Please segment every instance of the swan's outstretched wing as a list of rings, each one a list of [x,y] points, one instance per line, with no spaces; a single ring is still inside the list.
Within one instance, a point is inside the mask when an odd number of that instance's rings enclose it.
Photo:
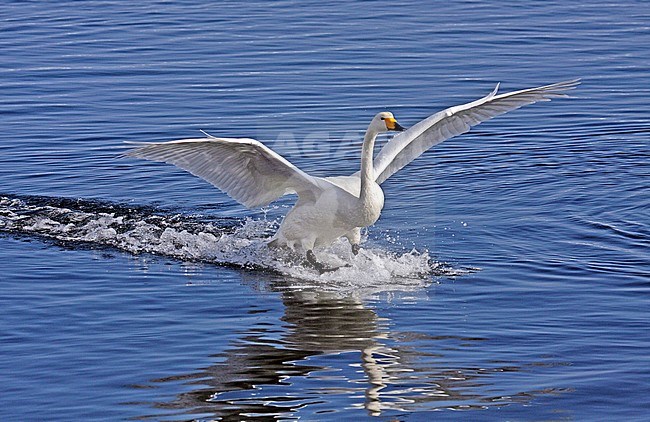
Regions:
[[[397,135],[384,146],[374,161],[375,175],[377,183],[381,184],[392,175],[418,157],[425,151],[449,138],[468,132],[472,126],[502,114],[539,101],[548,101],[553,98],[566,97],[565,91],[573,89],[581,82],[577,79],[545,86],[497,95],[498,85],[493,92],[485,97],[470,103],[452,107],[437,113],[421,121],[405,131]]]
[[[173,164],[207,181],[247,207],[252,208],[263,206],[288,193],[314,193],[320,190],[316,180],[258,141],[250,139],[220,138],[208,137],[209,138],[188,139],[159,143],[143,143],[126,154],[128,156]]]

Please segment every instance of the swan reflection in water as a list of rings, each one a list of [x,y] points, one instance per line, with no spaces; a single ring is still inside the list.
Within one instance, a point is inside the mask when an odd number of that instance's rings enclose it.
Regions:
[[[362,301],[351,296],[343,297],[321,291],[297,291],[288,287],[286,282],[276,281],[272,283],[258,282],[256,289],[281,291],[285,311],[280,322],[262,318],[259,323],[241,332],[223,353],[213,356],[218,362],[194,373],[171,376],[151,381],[155,383],[186,383],[193,391],[180,393],[171,402],[155,403],[156,408],[188,415],[206,415],[223,420],[248,420],[296,417],[298,412],[306,411],[310,414],[325,414],[335,409],[365,409],[368,415],[377,416],[388,410],[408,412],[441,409],[471,409],[525,402],[542,392],[494,394],[498,390],[490,380],[499,373],[521,371],[520,367],[499,362],[473,367],[453,367],[454,361],[463,361],[468,355],[475,364],[477,358],[470,350],[488,339],[430,335],[413,332],[397,332],[391,329],[391,321],[380,316]],[[264,310],[257,308],[248,312],[264,314]],[[458,356],[448,358],[445,353]]]

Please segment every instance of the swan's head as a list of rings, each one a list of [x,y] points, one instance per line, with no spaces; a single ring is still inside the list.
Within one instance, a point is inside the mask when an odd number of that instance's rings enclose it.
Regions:
[[[390,131],[403,131],[406,129],[397,122],[395,118],[391,112],[379,112],[373,119],[371,126],[376,132],[380,133]]]

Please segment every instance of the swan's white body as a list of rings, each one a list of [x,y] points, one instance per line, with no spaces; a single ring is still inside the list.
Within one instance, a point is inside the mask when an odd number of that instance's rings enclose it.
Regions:
[[[375,139],[378,133],[389,130],[384,122],[388,119],[394,120],[392,114],[384,112],[375,115],[366,133],[362,150],[362,169],[360,174],[344,178],[314,178],[318,187],[317,192],[299,194],[298,202],[286,216],[273,242],[293,249],[298,245],[307,251],[320,246],[328,246],[340,237],[345,236],[352,245],[359,245],[361,238],[360,229],[374,224],[378,219],[384,204],[383,191],[374,178],[372,158]]]
[[[129,156],[170,163],[206,180],[249,208],[264,206],[288,193],[297,193],[298,201],[286,216],[271,244],[310,251],[315,247],[328,246],[340,237],[347,237],[353,246],[360,243],[360,229],[376,223],[384,204],[384,196],[380,184],[431,147],[445,140],[466,132],[474,125],[525,105],[566,96],[565,91],[575,88],[579,83],[578,79],[545,86],[497,95],[498,85],[492,93],[476,101],[444,110],[424,119],[407,130],[398,134],[385,145],[373,162],[373,150],[377,134],[389,130],[402,129],[389,112],[378,113],[370,123],[364,139],[360,171],[349,176],[323,177],[310,176],[256,140],[208,137],[142,145],[130,151]]]

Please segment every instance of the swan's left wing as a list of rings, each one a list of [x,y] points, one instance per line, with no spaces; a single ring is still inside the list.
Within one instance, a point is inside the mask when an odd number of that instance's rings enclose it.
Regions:
[[[209,138],[188,139],[159,143],[143,143],[126,154],[128,156],[173,164],[207,181],[247,207],[254,208],[266,205],[287,193],[312,194],[320,191],[319,182],[255,139],[224,138],[208,137]]]
[[[374,160],[375,177],[378,184],[382,183],[392,175],[418,157],[426,150],[452,137],[468,132],[472,126],[523,106],[541,101],[548,101],[554,98],[566,97],[565,91],[573,89],[581,82],[577,79],[545,86],[497,95],[498,86],[487,96],[473,102],[449,108],[424,119],[407,130],[398,134],[385,145]]]

